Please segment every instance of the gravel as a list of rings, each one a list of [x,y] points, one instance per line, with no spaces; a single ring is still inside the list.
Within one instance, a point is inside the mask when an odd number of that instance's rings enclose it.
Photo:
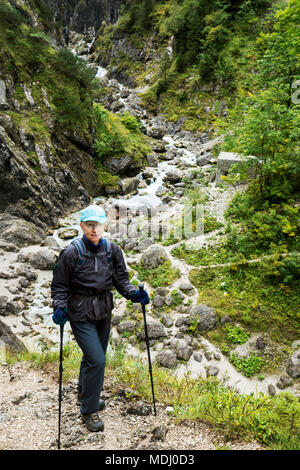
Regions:
[[[123,394],[121,386],[116,391],[116,385],[111,386],[110,379],[106,378],[103,394],[107,407],[99,414],[105,425],[104,432],[94,433],[89,432],[82,423],[78,406],[76,402],[76,380],[71,380],[63,389],[61,440],[61,449],[90,450],[214,450],[225,445],[232,450],[264,450],[259,444],[251,442],[226,442],[220,434],[206,423],[198,422],[185,422],[177,425],[175,420],[168,412],[168,407],[156,403],[157,415],[151,414],[143,415],[129,414],[128,410],[136,405],[141,407],[141,400],[136,398],[134,392],[129,399],[127,394]],[[55,367],[49,365],[49,370],[31,368],[29,363],[23,362],[18,362],[12,365],[0,365],[1,380],[0,389],[0,420],[1,426],[0,449],[11,450],[55,450],[57,446],[58,416],[58,386]],[[153,404],[144,402],[145,407]]]

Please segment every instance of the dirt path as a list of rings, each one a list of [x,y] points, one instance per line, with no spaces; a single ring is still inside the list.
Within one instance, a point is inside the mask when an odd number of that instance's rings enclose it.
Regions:
[[[107,378],[104,388],[104,396],[106,403],[106,408],[100,413],[105,425],[104,433],[91,433],[87,431],[82,422],[76,400],[76,380],[71,381],[64,386],[62,409],[61,449],[90,450],[215,450],[223,446],[232,450],[264,450],[258,443],[237,442],[229,443],[223,440],[222,436],[206,423],[192,423],[176,424],[173,418],[168,415],[165,406],[157,405],[157,417],[151,413],[145,416],[130,415],[127,410],[133,405],[138,408],[140,401],[133,402],[123,397],[121,388],[113,391]],[[57,446],[56,442],[58,423],[58,388],[57,381],[54,377],[56,366],[48,371],[31,368],[28,363],[23,362],[12,365],[0,365],[1,378],[0,391],[0,450],[56,450]],[[142,409],[147,408],[147,404],[143,403]]]

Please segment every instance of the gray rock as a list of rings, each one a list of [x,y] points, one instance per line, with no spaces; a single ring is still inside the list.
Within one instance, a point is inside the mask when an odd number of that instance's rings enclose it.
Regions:
[[[296,378],[300,377],[300,350],[296,350],[289,359],[288,361],[287,368],[286,370],[290,377],[295,378]]]
[[[195,361],[200,362],[202,361],[202,354],[197,352],[195,353],[194,353],[193,357]]]
[[[127,156],[122,156],[124,157],[103,157],[103,165],[114,175],[123,174],[127,173],[126,172],[129,168],[132,162],[132,161],[131,157]]]
[[[0,296],[0,315],[2,316],[6,316],[11,314],[13,315],[17,315],[20,311],[20,307],[17,302],[9,301],[7,296]]]
[[[154,428],[151,433],[152,433],[150,441],[164,441],[166,437],[168,430],[167,426],[163,425],[162,425]]]
[[[187,324],[191,325],[190,324],[197,320],[197,328],[199,332],[203,332],[215,328],[217,325],[217,320],[214,309],[203,305],[198,305],[190,308],[190,315],[187,320]]]
[[[147,321],[147,330],[149,339],[154,339],[167,336],[167,334],[163,325],[159,322]],[[139,336],[141,340],[145,340],[145,333],[143,328],[143,330]]]
[[[155,307],[160,308],[164,303],[164,297],[157,295],[155,295],[152,301],[152,303]]]
[[[124,321],[126,322],[119,323],[117,326],[117,330],[119,334],[121,334],[125,332],[134,332],[136,328],[134,322],[128,321]]]
[[[164,367],[170,368],[176,365],[177,361],[177,359],[176,355],[173,351],[169,350],[166,350],[159,352],[156,357],[157,362]]]
[[[175,170],[175,169],[168,172],[167,171],[166,177],[169,182],[174,183],[180,182],[182,178],[182,174],[179,170]]]
[[[119,183],[119,185],[121,189],[122,194],[127,194],[131,193],[136,192],[139,185],[140,181],[138,178],[132,177],[134,178],[123,178]]]
[[[156,139],[162,139],[162,138],[165,134],[165,129],[162,127],[158,127],[158,126],[156,127],[152,127],[147,130],[147,135]]]
[[[190,358],[193,352],[193,350],[191,346],[183,339],[178,339],[176,342],[175,350],[177,358],[180,360],[188,361]]]
[[[6,93],[6,86],[4,81],[2,80],[0,80],[0,109],[2,110],[7,108]]]
[[[18,247],[22,247],[26,245],[39,244],[45,238],[45,234],[43,230],[32,223],[11,215],[6,214],[6,213],[0,214],[1,234],[1,238],[10,243]],[[5,249],[5,247],[2,247],[0,243],[0,247]],[[11,249],[10,251],[16,251]]]
[[[32,267],[42,270],[52,270],[57,262],[58,256],[51,252],[46,248],[41,248],[43,249],[39,250],[31,255],[29,261]]]
[[[173,324],[173,320],[169,317],[167,315],[163,315],[161,319],[162,323],[166,328],[170,328]]]
[[[216,376],[219,372],[219,368],[215,366],[209,366],[207,369],[207,374],[208,378],[210,376]]]
[[[62,229],[58,234],[59,238],[64,239],[73,239],[73,238],[78,236],[78,232],[79,233],[77,229]],[[47,245],[50,246],[52,245]]]
[[[130,414],[141,416],[146,416],[152,413],[152,407],[148,405],[141,401],[137,401],[127,409],[127,413]]]
[[[276,384],[276,385],[279,389],[283,389],[291,385],[292,384],[292,380],[291,377],[285,376],[281,376]]]
[[[152,154],[147,156],[147,162],[148,166],[153,167],[157,167],[158,165],[158,158],[154,155]]]
[[[184,292],[189,292],[194,290],[194,288],[192,284],[187,280],[185,281],[184,281],[179,285],[179,289]]]
[[[149,269],[155,268],[167,261],[169,260],[166,250],[162,247],[158,245],[153,245],[146,250],[141,257],[141,265],[146,268],[151,268]]]
[[[203,153],[203,154],[197,157],[196,158],[196,163],[198,166],[202,166],[208,164],[210,161],[211,157],[211,153],[206,152],[208,153]]]
[[[270,396],[275,396],[276,394],[276,389],[274,385],[273,384],[269,384],[268,387],[268,392]]]
[[[0,340],[2,340],[8,347],[9,348],[16,352],[23,352],[27,350],[27,349],[23,342],[12,332],[11,328],[7,325],[0,318]]]

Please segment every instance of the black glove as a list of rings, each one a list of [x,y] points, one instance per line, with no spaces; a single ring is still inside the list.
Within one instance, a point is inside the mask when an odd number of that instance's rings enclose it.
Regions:
[[[143,305],[149,304],[150,303],[150,299],[148,294],[146,290],[137,290],[131,293],[131,295],[130,300],[135,303],[140,303]]]

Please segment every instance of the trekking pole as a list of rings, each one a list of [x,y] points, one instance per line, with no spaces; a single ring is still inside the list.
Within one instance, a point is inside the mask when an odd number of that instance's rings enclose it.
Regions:
[[[62,382],[63,362],[63,337],[64,325],[60,325],[60,353],[59,374],[59,395],[58,399],[59,403],[59,409],[58,430],[58,437],[57,441],[58,449],[60,449],[60,440],[61,420],[61,412],[62,392]]]
[[[154,389],[152,373],[152,367],[151,362],[150,351],[148,333],[147,327],[146,316],[145,305],[142,304],[143,315],[144,319],[144,323],[145,337],[147,349],[148,356],[149,370],[151,381],[152,392],[153,400],[154,415],[156,416],[156,411],[155,400]],[[144,284],[139,284],[139,288],[140,292],[142,292],[144,288]]]

